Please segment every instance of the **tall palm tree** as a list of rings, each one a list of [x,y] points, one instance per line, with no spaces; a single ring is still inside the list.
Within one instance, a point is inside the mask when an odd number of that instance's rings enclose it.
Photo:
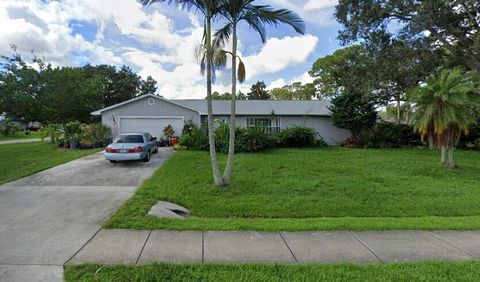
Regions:
[[[232,49],[231,53],[232,59],[232,77],[230,131],[229,147],[227,164],[223,176],[224,185],[229,185],[233,170],[235,147],[236,109],[236,93],[237,71],[238,73],[238,80],[242,83],[245,79],[245,67],[241,61],[237,69],[237,48],[238,42],[237,31],[237,27],[243,20],[254,30],[259,34],[263,43],[266,43],[266,36],[265,25],[277,25],[280,23],[288,24],[297,32],[301,34],[305,34],[305,26],[303,21],[298,15],[291,11],[286,9],[282,9],[274,10],[270,5],[254,5],[255,0],[220,0],[221,4],[220,13],[227,20],[227,24],[215,33],[214,44],[217,49],[226,45],[227,41],[232,37]]]
[[[450,168],[454,168],[455,164],[453,158],[453,149],[457,144],[462,133],[468,133],[469,128],[475,121],[476,117],[475,106],[480,105],[480,95],[475,89],[475,80],[473,76],[466,74],[459,68],[449,70],[444,70],[438,75],[432,77],[425,82],[425,84],[416,88],[410,93],[412,102],[415,102],[415,128],[419,131],[422,136],[428,137],[429,144],[433,148],[441,149],[441,163]]]
[[[220,0],[141,0],[142,5],[150,5],[156,3],[163,3],[174,4],[185,10],[194,10],[201,13],[204,18],[204,44],[196,48],[195,55],[200,58],[200,62],[202,74],[206,71],[207,81],[207,97],[208,119],[208,123],[209,143],[211,163],[215,185],[219,186],[223,185],[223,178],[219,168],[215,146],[214,124],[212,102],[212,84],[214,77],[215,69],[222,65],[221,60],[222,56],[214,56],[217,54],[221,54],[221,52],[216,52],[213,47],[212,40],[212,21],[219,16],[221,5]]]

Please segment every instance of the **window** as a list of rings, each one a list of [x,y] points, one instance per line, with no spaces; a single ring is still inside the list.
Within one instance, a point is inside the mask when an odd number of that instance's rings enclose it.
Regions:
[[[247,123],[247,127],[256,126],[266,127],[270,132],[275,133],[280,131],[280,118],[278,117],[248,117],[246,123]]]
[[[114,143],[144,143],[144,141],[142,135],[119,135],[114,141]]]

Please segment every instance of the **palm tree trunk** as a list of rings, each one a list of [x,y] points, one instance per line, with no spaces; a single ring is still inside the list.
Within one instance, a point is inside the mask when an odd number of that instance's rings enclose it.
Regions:
[[[50,143],[53,143],[51,144],[55,143],[55,135],[54,128],[52,125],[50,128]]]
[[[448,167],[451,168],[455,168],[455,165],[453,155],[454,148],[452,147],[451,146],[448,150]]]
[[[207,69],[207,96],[208,118],[208,126],[209,144],[211,164],[213,173],[214,182],[217,187],[223,185],[223,179],[219,168],[216,151],[215,145],[214,124],[213,114],[212,95],[212,58],[213,54],[212,50],[211,33],[211,17],[207,16],[206,19],[206,35]]]
[[[400,97],[397,97],[397,102],[396,100],[397,104],[396,106],[397,114],[397,124],[401,124],[401,104]]]
[[[441,164],[444,165],[446,164],[447,160],[447,148],[444,146],[442,146],[441,149]]]
[[[227,163],[223,176],[225,185],[229,185],[233,171],[234,164],[235,144],[236,122],[236,93],[237,71],[237,36],[236,25],[235,22],[233,26],[232,60],[232,81],[231,104],[230,131],[228,156]]]

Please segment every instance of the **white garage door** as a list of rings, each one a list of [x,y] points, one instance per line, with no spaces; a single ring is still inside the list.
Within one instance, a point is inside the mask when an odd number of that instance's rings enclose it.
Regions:
[[[164,136],[163,134],[163,130],[167,125],[172,125],[176,136],[180,136],[184,125],[184,118],[182,117],[176,118],[168,117],[151,117],[153,118],[145,117],[120,117],[119,120],[120,125],[119,128],[120,133],[135,132],[143,131],[151,134],[152,136],[160,138]]]

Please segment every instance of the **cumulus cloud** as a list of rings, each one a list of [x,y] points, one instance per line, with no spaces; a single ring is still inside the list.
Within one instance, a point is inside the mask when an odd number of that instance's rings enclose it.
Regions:
[[[194,48],[202,38],[203,26],[196,15],[175,10],[174,17],[181,17],[184,25],[178,29],[176,19],[164,11],[157,9],[161,5],[145,8],[135,0],[70,0],[54,1],[32,0],[0,0],[0,7],[0,53],[7,56],[10,52],[10,44],[16,44],[20,53],[27,53],[33,49],[36,55],[55,65],[62,66],[83,64],[87,62],[94,64],[112,64],[117,65],[126,64],[133,67],[143,77],[152,76],[158,81],[159,93],[169,98],[205,98],[205,79],[200,73],[198,64],[193,55]],[[257,52],[243,58],[247,68],[248,83],[265,74],[272,74],[304,63],[316,48],[318,37],[311,35],[291,37],[272,38]],[[83,27],[83,23],[94,27],[88,41],[80,32],[74,32],[75,28]],[[214,90],[220,92],[230,91],[229,79],[219,79],[225,83],[214,85]],[[240,91],[249,92],[249,83],[237,85]],[[291,1],[275,0],[283,3],[282,7],[291,7]],[[217,73],[219,78],[229,75],[229,70]],[[243,49],[242,42],[239,42],[240,54]],[[302,14],[308,7],[303,7]]]
[[[254,78],[260,74],[266,74],[278,72],[286,68],[304,63],[313,52],[318,42],[318,37],[311,35],[305,35],[305,36],[274,38],[269,39],[261,51],[257,54],[245,57],[244,60],[247,70],[247,79],[251,79]]]
[[[338,2],[338,0],[309,0],[304,6],[303,8],[308,11],[312,10],[316,10],[328,8],[332,8],[336,6]]]

